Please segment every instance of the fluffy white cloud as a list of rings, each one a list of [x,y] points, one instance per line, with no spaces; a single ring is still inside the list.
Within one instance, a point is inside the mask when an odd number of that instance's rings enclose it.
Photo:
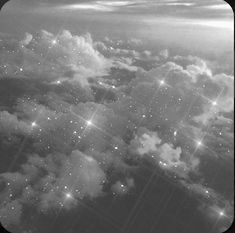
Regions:
[[[2,111],[1,113],[0,111],[0,133],[7,135],[15,134],[19,133],[28,134],[30,133],[31,129],[30,125],[23,121],[18,119],[17,116],[13,115],[6,111]]]
[[[106,180],[106,176],[96,160],[90,156],[86,155],[79,151],[74,151],[68,156],[61,154],[52,154],[45,157],[41,157],[37,155],[31,155],[26,163],[22,165],[21,171],[18,173],[5,173],[1,174],[0,179],[1,183],[6,185],[1,197],[13,199],[13,201],[2,202],[1,207],[0,215],[6,225],[19,222],[21,215],[22,204],[37,203],[37,208],[42,211],[46,211],[52,208],[71,208],[77,205],[77,199],[81,199],[85,197],[93,198],[103,194],[103,186]]]
[[[83,85],[87,85],[87,77],[97,76],[106,74],[111,65],[109,61],[102,56],[94,47],[93,42],[89,34],[81,36],[72,35],[69,31],[65,30],[55,35],[49,32],[42,30],[39,34],[33,35],[27,33],[24,40],[20,41],[19,43],[15,42],[16,49],[11,53],[8,52],[9,46],[5,46],[5,49],[1,55],[1,59],[5,67],[9,67],[3,71],[8,75],[18,75],[25,76],[29,78],[38,78],[52,82],[56,80],[75,80],[79,82]]]
[[[137,154],[143,158],[145,157],[155,161],[163,170],[168,170],[168,171],[181,177],[187,177],[189,172],[195,172],[199,164],[199,160],[197,157],[193,156],[185,158],[187,156],[182,156],[182,150],[180,147],[174,148],[173,144],[167,143],[163,143],[156,132],[152,132],[144,128],[139,128],[135,137],[131,142],[129,147],[130,153]]]

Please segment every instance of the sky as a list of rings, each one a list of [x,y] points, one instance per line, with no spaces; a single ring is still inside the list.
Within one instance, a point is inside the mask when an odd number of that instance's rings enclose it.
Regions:
[[[223,232],[232,225],[234,208],[234,84],[233,11],[225,1],[217,0],[184,1],[180,0],[119,0],[84,1],[68,0],[9,0],[0,11],[0,222],[9,232],[38,233],[95,233],[153,233],[157,232],[204,233]]]

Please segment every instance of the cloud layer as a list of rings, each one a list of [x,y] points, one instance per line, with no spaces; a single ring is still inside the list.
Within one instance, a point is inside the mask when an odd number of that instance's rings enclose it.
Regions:
[[[42,212],[47,215],[50,211],[63,209],[70,210],[78,208],[80,203],[100,197],[109,196],[124,196],[136,189],[138,170],[145,164],[151,164],[147,169],[162,172],[166,178],[174,181],[179,186],[202,200],[201,209],[207,209],[209,214],[222,207],[231,220],[231,200],[218,191],[209,180],[211,176],[206,174],[205,164],[211,159],[213,162],[224,163],[229,167],[233,158],[233,131],[233,76],[212,69],[209,61],[193,56],[172,55],[168,50],[164,49],[157,53],[141,49],[141,41],[134,39],[127,41],[113,41],[107,37],[104,41],[93,41],[90,35],[80,36],[73,35],[65,30],[55,35],[46,31],[41,31],[36,35],[26,34],[23,40],[12,39],[7,41],[5,36],[0,40],[2,49],[0,57],[1,62],[0,71],[1,76],[0,83],[0,134],[3,160],[9,161],[0,173],[0,187],[3,187],[0,196],[0,219],[5,226],[18,225],[25,214],[24,208],[29,207],[36,210],[38,214]]]

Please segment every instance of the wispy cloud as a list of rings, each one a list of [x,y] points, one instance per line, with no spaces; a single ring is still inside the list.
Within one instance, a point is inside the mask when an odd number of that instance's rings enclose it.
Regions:
[[[108,6],[94,3],[89,3],[91,4],[73,4],[65,5],[57,7],[57,9],[62,10],[85,10],[102,11],[112,11],[114,10],[112,6]]]

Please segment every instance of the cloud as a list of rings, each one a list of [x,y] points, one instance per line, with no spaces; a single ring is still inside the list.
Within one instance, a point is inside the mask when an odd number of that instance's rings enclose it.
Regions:
[[[1,113],[0,111],[0,133],[5,134],[3,135],[19,134],[17,133],[29,134],[31,130],[30,126],[26,123],[25,122],[18,119],[17,116],[13,115],[6,111],[2,111]]]
[[[24,76],[33,79],[39,79],[50,82],[54,82],[58,80],[72,80],[81,83],[83,86],[88,84],[87,79],[89,77],[102,75],[106,74],[110,67],[109,61],[102,56],[93,46],[93,42],[90,35],[80,36],[73,35],[65,29],[56,35],[43,30],[36,35],[26,34],[25,39],[19,42],[15,42],[14,45],[17,49],[13,49],[13,51],[9,53],[10,44],[5,45],[1,57],[1,59],[4,65],[1,71],[2,74],[10,76]]]
[[[223,157],[230,161],[232,157],[233,121],[233,76],[214,71],[203,58],[191,56],[171,56],[167,49],[156,53],[139,49],[125,48],[125,41],[112,41],[108,37],[102,42],[93,42],[90,35],[74,36],[69,31],[63,31],[57,35],[42,31],[35,35],[27,34],[22,41],[10,40],[1,40],[3,54],[0,58],[2,62],[1,73],[4,78],[0,80],[0,130],[1,138],[0,145],[4,147],[4,156],[15,158],[6,165],[12,168],[0,172],[0,184],[3,188],[0,194],[1,215],[7,225],[17,222],[24,213],[24,207],[28,207],[42,211],[46,214],[51,210],[79,208],[79,204],[84,200],[89,200],[106,195],[125,195],[135,187],[139,170],[143,164],[152,164],[149,168],[158,170],[169,179],[173,179],[181,187],[185,187],[205,202],[209,200],[207,190],[210,194],[210,206],[218,203],[212,200],[226,200],[217,190],[203,184],[204,169],[209,157],[219,161]],[[13,204],[17,210],[14,216],[10,211]],[[116,43],[121,43],[121,47],[109,47]],[[152,62],[148,69],[142,64]],[[214,150],[221,154],[215,156]],[[52,47],[48,53],[48,46]],[[9,140],[12,136],[16,140]],[[23,70],[17,70],[20,66]]]
[[[72,152],[69,156],[57,153],[48,155],[45,157],[41,157],[37,155],[31,155],[26,163],[21,165],[21,171],[18,173],[5,173],[1,174],[0,179],[6,185],[2,195],[6,198],[10,197],[9,201],[2,203],[1,212],[1,217],[6,225],[19,222],[22,206],[30,203],[37,204],[37,209],[45,212],[53,208],[71,208],[77,204],[77,200],[85,197],[92,198],[102,195],[103,191],[103,186],[106,180],[106,176],[104,172],[100,167],[98,163],[95,159],[77,150]]]
[[[22,206],[20,202],[16,201],[13,201],[8,203],[4,206],[5,207],[1,206],[0,211],[0,219],[3,226],[8,227],[10,225],[19,225],[20,223],[20,219],[22,212]]]
[[[149,131],[145,128],[139,128],[136,135],[135,134],[135,139],[131,141],[130,146],[130,150],[133,151],[134,154],[135,152],[142,156],[148,154],[152,152],[156,152],[157,150],[157,144],[158,146],[161,142],[161,140],[158,136],[157,132],[151,132]]]
[[[210,81],[209,79],[207,85],[211,82],[211,86],[214,85],[218,89],[217,96],[214,96],[211,100],[207,105],[203,106],[203,110],[204,110],[202,114],[198,116],[195,116],[195,120],[204,124],[207,124],[209,119],[214,118],[222,113],[231,112],[234,110],[234,86],[233,88],[234,81],[234,77],[224,74],[219,74],[212,76]]]
[[[175,148],[172,144],[168,143],[164,143],[158,136],[157,132],[152,132],[144,128],[139,128],[135,137],[131,142],[129,147],[130,153],[136,154],[144,158],[146,157],[155,162],[161,169],[166,170],[181,177],[187,177],[189,172],[195,172],[200,160],[194,156],[188,157],[186,160],[182,154],[182,149],[179,147]]]

